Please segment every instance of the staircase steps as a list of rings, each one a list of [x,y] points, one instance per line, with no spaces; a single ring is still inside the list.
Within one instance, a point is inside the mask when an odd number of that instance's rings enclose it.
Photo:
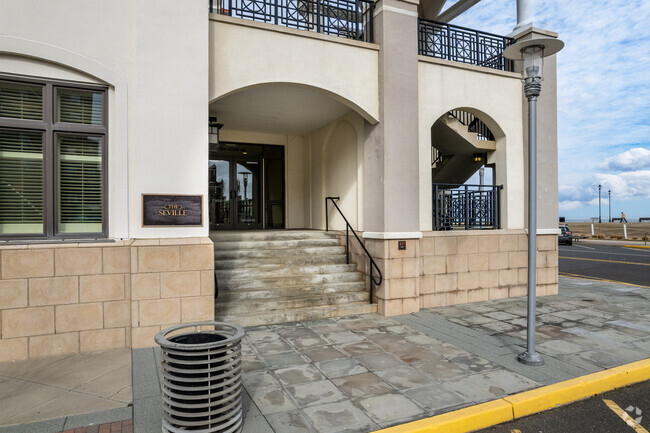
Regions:
[[[215,273],[218,283],[218,297],[215,303],[215,320],[249,326],[317,319],[338,316],[376,312],[377,304],[370,304],[362,273],[357,272],[355,264],[346,264],[345,249],[339,245],[333,233],[313,230],[278,230],[274,231],[211,232],[215,250]]]

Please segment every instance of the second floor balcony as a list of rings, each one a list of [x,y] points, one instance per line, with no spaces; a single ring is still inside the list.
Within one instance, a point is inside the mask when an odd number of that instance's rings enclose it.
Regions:
[[[376,3],[372,0],[210,0],[210,12],[275,25],[372,43],[375,42],[373,24],[373,15]],[[502,57],[503,49],[515,42],[512,38],[418,17],[418,54],[425,56],[505,71],[513,71],[513,62]]]
[[[337,36],[344,38],[368,42],[373,42],[373,21],[374,1],[368,0],[210,0],[210,11],[214,13],[302,30]]]
[[[420,55],[506,71],[513,72],[513,61],[505,59],[502,54],[506,47],[514,43],[514,39],[507,37],[454,25],[418,18],[418,51]]]

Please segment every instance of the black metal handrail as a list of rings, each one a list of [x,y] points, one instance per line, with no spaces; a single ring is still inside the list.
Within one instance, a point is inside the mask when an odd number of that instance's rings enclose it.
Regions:
[[[468,127],[468,131],[473,133],[477,133],[477,139],[484,141],[494,141],[495,139],[493,134],[484,122],[479,119],[479,118],[468,112],[460,110],[452,110],[448,112],[452,117],[456,118],[459,122]]]
[[[379,286],[383,280],[382,274],[378,266],[355,231],[350,224],[334,200],[340,200],[340,197],[326,197],[325,200],[326,222],[326,231],[329,231],[329,223],[327,201],[330,200],[346,223],[346,262],[348,265],[350,261],[349,259],[350,255],[349,250],[349,231],[351,230],[353,234],[366,254],[370,261],[370,302],[372,305],[373,299],[373,284]],[[375,280],[373,273],[373,267],[378,272],[379,281]]]
[[[326,34],[373,43],[373,21],[374,1],[368,0],[209,0],[210,12],[225,15],[292,28]]]
[[[500,218],[500,192],[503,187],[502,185],[463,185],[459,187],[455,184],[433,184],[433,230],[450,230],[454,228],[462,228],[466,230],[475,229],[501,229]]]
[[[514,68],[514,62],[504,58],[502,54],[505,48],[514,43],[514,39],[503,36],[440,22],[418,18],[418,51],[420,55],[438,58],[512,72]]]

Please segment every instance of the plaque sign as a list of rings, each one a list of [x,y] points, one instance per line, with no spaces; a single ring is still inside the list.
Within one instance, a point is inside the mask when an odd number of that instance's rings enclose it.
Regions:
[[[153,194],[142,194],[142,227],[161,226],[203,226],[202,213],[203,195],[175,195]]]

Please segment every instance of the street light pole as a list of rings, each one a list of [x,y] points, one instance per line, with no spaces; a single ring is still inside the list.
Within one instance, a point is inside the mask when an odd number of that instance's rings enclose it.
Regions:
[[[611,212],[611,190],[608,190],[608,201],[609,213],[609,217],[608,222],[612,223]]]
[[[535,351],[536,292],[536,258],[537,250],[536,246],[537,224],[537,99],[541,92],[543,57],[553,55],[562,49],[564,45],[562,41],[552,38],[541,38],[520,41],[506,48],[503,54],[505,58],[513,60],[523,60],[524,88],[524,93],[528,101],[528,201],[528,280],[527,285],[528,295],[527,304],[528,308],[527,325],[527,350],[520,354],[517,359],[524,364],[538,366],[544,363],[541,355]]]
[[[598,188],[598,192],[599,210],[599,223],[603,222],[601,220],[601,186],[599,183]]]

